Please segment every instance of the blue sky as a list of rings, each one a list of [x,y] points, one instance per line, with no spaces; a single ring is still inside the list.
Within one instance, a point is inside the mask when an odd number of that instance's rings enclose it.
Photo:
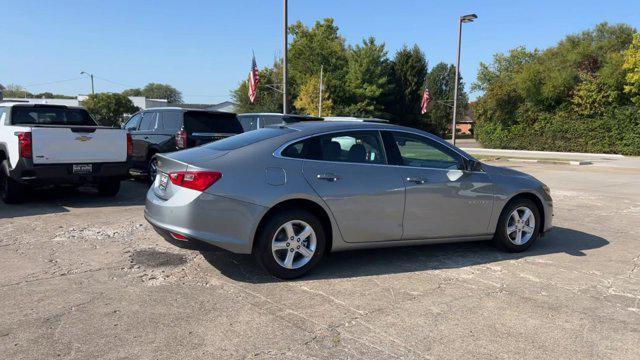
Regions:
[[[128,87],[140,87],[149,82],[169,83],[182,91],[187,102],[214,103],[230,99],[229,93],[248,73],[253,49],[260,67],[270,65],[281,50],[282,0],[136,1],[30,1],[0,0],[2,19],[0,23],[0,42],[3,48],[0,58],[0,83],[27,85],[74,79],[69,81],[27,87],[30,92],[48,91],[72,95],[89,92],[89,80],[78,75],[82,69],[96,74],[96,91],[120,91]],[[640,26],[640,0],[580,1],[504,1],[322,0],[289,0],[289,23],[300,20],[309,25],[322,18],[332,17],[349,44],[354,44],[371,35],[387,45],[390,55],[405,44],[418,44],[425,53],[430,65],[443,61],[454,63],[458,15],[474,12],[480,17],[476,22],[464,26],[461,71],[467,85],[474,80],[479,63],[490,61],[493,54],[521,45],[531,48],[544,48],[555,44],[567,34],[581,31],[604,21]]]

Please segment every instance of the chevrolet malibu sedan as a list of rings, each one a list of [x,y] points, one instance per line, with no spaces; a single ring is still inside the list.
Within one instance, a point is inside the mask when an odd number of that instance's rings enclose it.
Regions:
[[[325,254],[344,250],[493,239],[498,247],[510,252],[523,252],[552,226],[553,208],[548,187],[531,176],[514,170],[486,165],[437,137],[423,131],[381,123],[355,122],[304,122],[264,128],[184,151],[158,155],[158,174],[146,197],[145,217],[166,240],[179,244],[205,242],[236,253],[253,254],[261,265],[274,276],[286,279],[302,276],[316,266]]]

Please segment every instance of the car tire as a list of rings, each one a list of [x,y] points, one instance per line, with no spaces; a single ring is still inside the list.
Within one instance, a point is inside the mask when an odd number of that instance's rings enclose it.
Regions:
[[[147,164],[147,180],[149,183],[153,183],[157,174],[157,159],[153,154]]]
[[[312,270],[323,257],[326,246],[326,238],[324,229],[320,220],[310,212],[303,210],[285,210],[270,217],[260,231],[254,253],[259,263],[272,275],[281,279],[292,279],[300,277]]]
[[[102,182],[98,184],[97,189],[100,196],[108,197],[112,197],[117,195],[120,189],[121,182],[118,178],[118,180],[107,180]]]
[[[527,250],[540,237],[540,229],[542,220],[540,210],[536,204],[529,199],[523,198],[512,200],[507,204],[501,213],[494,237],[494,243],[502,250],[515,253]]]
[[[24,185],[19,183],[11,178],[8,171],[9,167],[9,164],[7,160],[2,161],[2,167],[0,170],[0,199],[6,204],[15,204],[22,203],[26,196],[27,187]]]

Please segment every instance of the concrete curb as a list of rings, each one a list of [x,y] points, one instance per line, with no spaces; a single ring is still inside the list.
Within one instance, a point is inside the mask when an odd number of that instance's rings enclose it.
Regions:
[[[466,152],[473,155],[495,156],[505,158],[513,157],[516,158],[528,158],[541,160],[548,159],[556,160],[557,159],[576,161],[611,160],[617,160],[624,159],[625,155],[611,154],[574,153],[568,152],[531,151],[525,150],[488,149],[480,148],[461,148]]]
[[[533,159],[528,159],[510,158],[505,159],[511,162],[524,162],[531,163],[552,164],[556,164],[573,165],[578,166],[585,165],[589,165],[594,164],[590,161],[580,160],[555,160]]]

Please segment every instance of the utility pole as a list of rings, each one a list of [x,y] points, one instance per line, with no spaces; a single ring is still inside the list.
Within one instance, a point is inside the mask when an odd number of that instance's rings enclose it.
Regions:
[[[318,117],[321,117],[322,115],[322,109],[323,89],[323,65],[321,65],[320,73],[319,92],[319,102],[318,109],[319,107],[318,113]]]
[[[456,141],[456,124],[457,110],[458,88],[460,69],[461,38],[462,24],[465,23],[472,22],[477,18],[477,14],[470,14],[459,17],[458,42],[457,53],[456,68],[454,88],[453,110],[452,123],[452,144],[455,145]]]
[[[288,114],[288,92],[287,69],[287,63],[288,41],[288,21],[287,6],[288,8],[287,0],[283,0],[283,114]]]
[[[91,80],[91,93],[94,94],[95,94],[94,87],[94,75],[92,74],[90,74],[84,71],[81,71],[80,75],[81,74],[89,75]]]

